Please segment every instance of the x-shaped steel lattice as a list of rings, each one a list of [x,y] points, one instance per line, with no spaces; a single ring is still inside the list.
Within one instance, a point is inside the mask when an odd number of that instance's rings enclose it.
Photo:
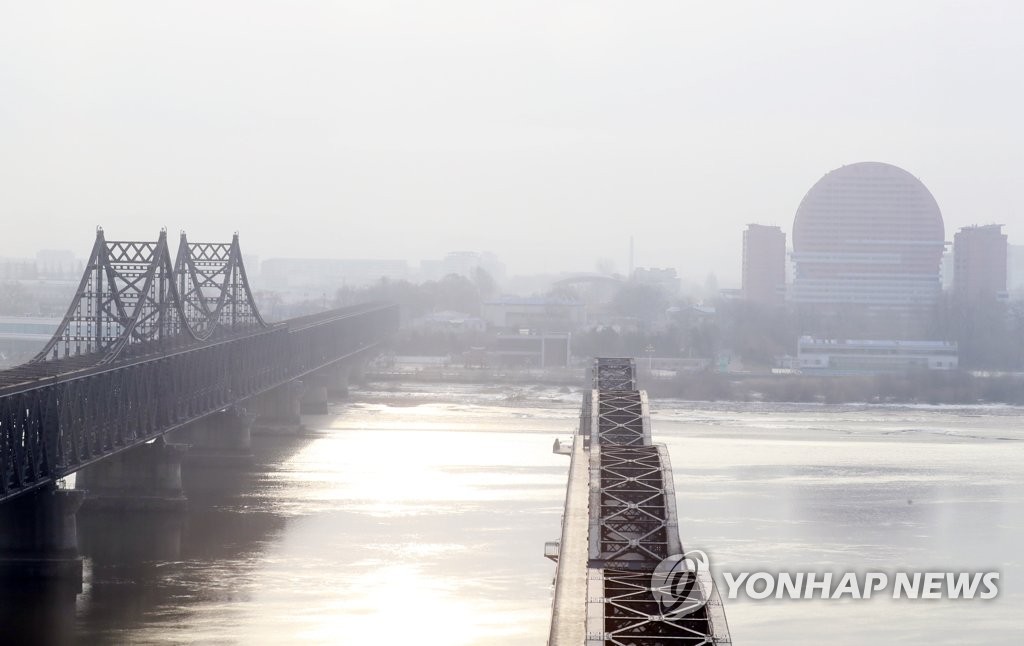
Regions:
[[[189,326],[199,337],[208,338],[220,330],[233,330],[241,328],[266,327],[256,308],[248,283],[236,233],[231,243],[190,243],[182,232],[175,267],[175,276],[178,289]]]
[[[712,628],[704,608],[680,617],[665,616],[662,608],[651,592],[651,573],[609,569],[604,571],[604,630],[607,638],[605,643],[618,646],[660,645],[697,646],[714,644]]]
[[[124,241],[106,241],[102,230],[98,230],[96,240],[77,292],[57,331],[44,348],[31,362],[35,363],[77,357],[95,364],[111,363],[129,348],[148,347],[155,343],[162,347],[209,339],[216,330],[266,326],[256,308],[246,277],[236,234],[231,244],[189,245],[183,235],[177,263],[173,267],[163,230],[156,242]]]
[[[599,512],[600,516],[600,560],[606,564],[617,563],[633,566],[643,565],[652,567],[668,556],[668,549],[666,493],[659,452],[656,446],[638,447],[603,447],[601,451]]]
[[[629,358],[600,358],[595,361],[594,376],[594,387],[601,391],[630,391],[636,389],[635,366],[633,359]]]
[[[599,396],[598,420],[599,424],[599,439],[602,444],[629,445],[641,445],[645,444],[643,407],[641,394],[637,391],[607,393],[602,391]]]

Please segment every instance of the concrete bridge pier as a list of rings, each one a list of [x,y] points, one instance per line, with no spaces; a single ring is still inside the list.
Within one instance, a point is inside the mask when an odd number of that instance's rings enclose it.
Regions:
[[[303,388],[302,382],[292,381],[244,402],[254,415],[253,431],[259,433],[271,433],[276,432],[290,434],[296,434],[302,430],[301,409],[301,403]]]
[[[361,359],[348,366],[348,380],[350,384],[354,383],[362,386],[366,384],[366,370],[369,360],[367,359]]]
[[[303,380],[303,393],[301,401],[301,413],[306,414],[316,414],[321,415],[328,414],[328,403],[332,401],[341,401],[347,399],[349,395],[349,387],[351,383],[365,384],[366,360],[356,360],[348,363],[329,366],[307,376]]]
[[[83,576],[82,559],[79,551],[76,513],[85,497],[85,492],[76,489],[64,490],[51,486],[38,492],[30,493],[0,505],[0,623],[3,643],[20,644],[65,644],[74,642],[76,599],[82,589]]]
[[[325,415],[329,413],[328,403],[329,399],[327,385],[327,381],[321,377],[315,375],[311,375],[303,380],[303,390],[300,409],[302,414],[307,415]]]
[[[202,418],[168,434],[176,441],[189,445],[185,460],[186,466],[202,466],[248,468],[254,465],[255,460],[251,443],[251,431],[255,417],[241,407],[233,406]]]
[[[36,584],[29,587],[4,581],[0,591],[0,623],[3,627],[3,644],[36,644],[40,645],[59,644],[76,644],[76,639],[76,607],[77,593],[70,593],[60,588],[46,588]]]
[[[64,490],[51,486],[39,491],[27,494],[0,505],[0,590],[22,590],[34,588],[50,591],[73,599],[82,589],[82,559],[79,553],[76,514],[85,497],[85,492],[77,489]]]
[[[181,464],[188,447],[181,444],[167,444],[162,436],[151,442],[121,452],[82,469],[76,472],[76,486],[88,492],[82,508],[85,513],[137,511],[175,512],[182,511],[187,507],[187,500],[183,492]]]
[[[116,513],[112,511],[93,512],[78,514],[80,551],[91,560],[94,570],[98,567],[125,565],[133,566],[147,562],[180,560],[184,530],[189,515],[176,512]]]
[[[348,398],[349,394],[350,375],[351,367],[347,365],[343,366],[334,366],[326,368],[314,374],[314,384],[321,385],[325,387],[328,397],[332,401],[340,401]]]

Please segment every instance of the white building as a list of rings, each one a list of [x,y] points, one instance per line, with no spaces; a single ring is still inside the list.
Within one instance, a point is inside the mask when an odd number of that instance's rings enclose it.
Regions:
[[[59,318],[0,316],[0,367],[5,367],[26,362],[42,349],[56,332],[63,319]]]
[[[820,339],[804,335],[798,340],[797,359],[797,368],[803,372],[826,372],[832,374],[873,374],[887,372],[904,372],[915,369],[942,370],[955,370],[958,364],[957,344],[938,341],[864,340],[844,340]]]

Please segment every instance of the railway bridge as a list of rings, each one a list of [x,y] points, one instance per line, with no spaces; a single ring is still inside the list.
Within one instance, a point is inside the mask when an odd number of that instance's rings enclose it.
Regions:
[[[601,358],[594,361],[592,389],[584,392],[579,425],[571,446],[556,445],[556,452],[568,454],[571,460],[561,539],[547,544],[544,553],[557,563],[549,646],[708,646],[732,644],[722,604],[706,569],[672,568],[684,562],[671,464],[666,446],[652,442],[648,395],[637,387],[635,360],[627,358]]]
[[[261,317],[248,282],[237,233],[229,243],[192,243],[182,233],[175,257],[170,254],[165,231],[155,241],[108,241],[100,228],[75,296],[55,334],[33,360],[0,373],[0,577],[44,582],[57,578],[81,581],[81,559],[77,553],[75,513],[82,504],[121,511],[181,508],[186,502],[182,493],[181,460],[193,458],[224,469],[252,459],[248,444],[253,423],[297,428],[300,411],[326,413],[329,391],[345,391],[349,375],[360,370],[398,328],[398,306],[373,302],[270,324]],[[78,489],[61,489],[59,482],[75,473]]]

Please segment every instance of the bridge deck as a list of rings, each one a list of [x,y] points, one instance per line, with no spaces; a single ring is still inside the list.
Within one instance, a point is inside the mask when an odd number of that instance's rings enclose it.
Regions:
[[[67,379],[103,371],[116,370],[135,363],[155,358],[170,356],[178,352],[191,352],[218,344],[253,336],[269,333],[282,328],[284,323],[266,328],[243,330],[232,334],[219,336],[203,341],[182,342],[180,339],[169,342],[152,342],[134,346],[118,361],[108,364],[98,363],[103,354],[86,354],[61,358],[55,360],[17,365],[0,371],[0,395],[36,385],[40,382]]]
[[[131,344],[114,358],[99,352],[64,355],[0,371],[0,502],[46,486],[83,467],[140,444],[230,406],[244,405],[248,400],[316,371],[374,353],[399,324],[398,307],[371,302],[270,325],[215,333],[200,341],[187,334]]]
[[[589,507],[589,461],[581,434],[574,437],[569,474],[553,606],[553,617],[549,642],[550,646],[578,646],[584,643],[586,610]]]

